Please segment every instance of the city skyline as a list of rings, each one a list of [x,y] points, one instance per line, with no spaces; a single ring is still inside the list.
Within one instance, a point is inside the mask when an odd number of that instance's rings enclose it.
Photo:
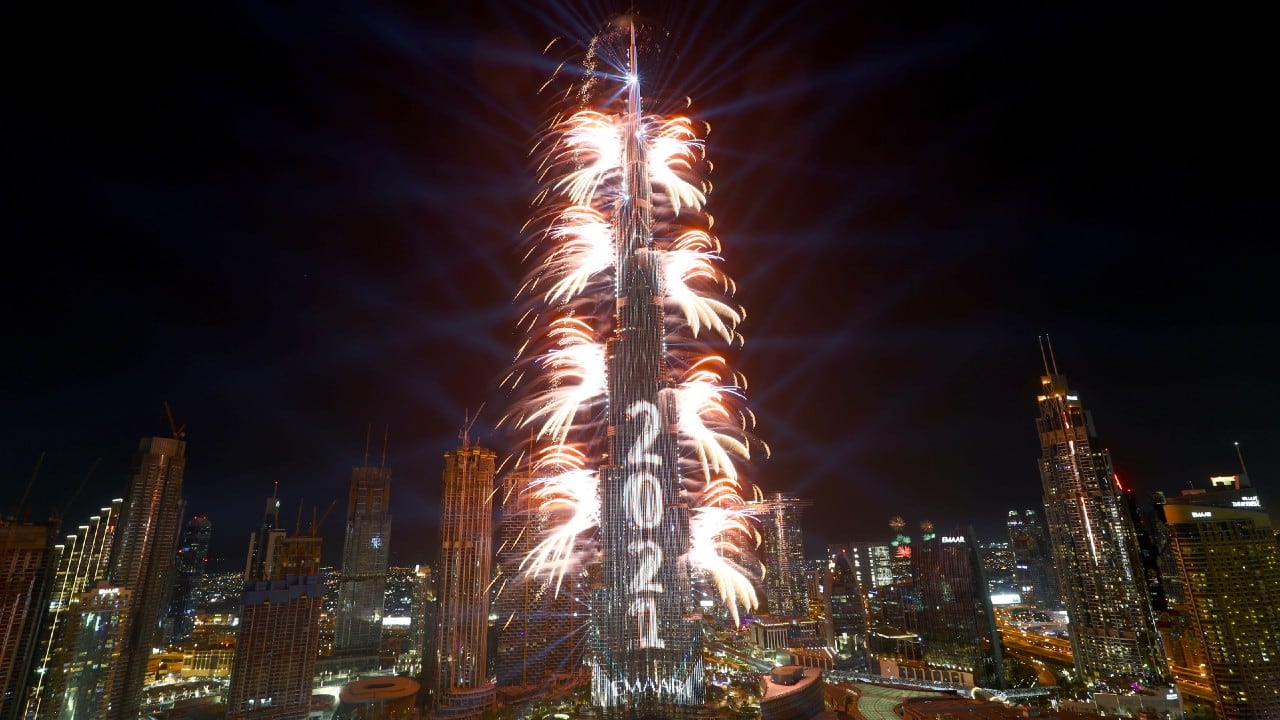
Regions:
[[[827,500],[806,514],[807,547],[882,537],[891,514],[976,524],[980,540],[1000,539],[1006,510],[1039,506],[1031,392],[1040,362],[1030,340],[1045,331],[1105,424],[1120,475],[1146,493],[1175,490],[1236,467],[1232,441],[1240,441],[1259,492],[1274,505],[1276,420],[1261,412],[1279,393],[1267,365],[1275,322],[1264,292],[1257,198],[1226,170],[1250,139],[1257,114],[1170,105],[1183,79],[1232,72],[1223,90],[1192,86],[1207,106],[1249,86],[1249,45],[1196,61],[1140,31],[1145,20],[1122,11],[1107,30],[1091,27],[1096,9],[1019,10],[1002,19],[962,8],[940,16],[870,7],[836,12],[830,29],[807,29],[822,5],[801,3],[790,11],[659,15],[675,33],[680,70],[696,77],[698,110],[714,125],[717,230],[737,249],[725,259],[739,283],[748,341],[736,359],[753,382],[751,404],[776,454],[751,475],[762,489]],[[178,39],[141,38],[122,15],[101,18],[139,52],[106,53],[88,79],[54,95],[35,77],[17,82],[16,164],[27,180],[15,199],[21,265],[18,338],[32,351],[15,358],[13,401],[3,409],[5,486],[19,495],[41,451],[50,452],[30,501],[34,520],[63,505],[99,456],[104,461],[64,517],[64,531],[123,493],[137,436],[167,431],[163,399],[192,432],[187,514],[207,514],[218,526],[214,550],[234,564],[258,518],[245,510],[280,480],[287,494],[323,508],[342,495],[369,421],[391,425],[389,462],[406,481],[392,561],[430,557],[438,507],[435,465],[470,408],[503,403],[496,386],[517,339],[508,307],[520,266],[512,248],[529,195],[523,160],[535,123],[547,39],[574,32],[571,13],[476,9],[447,17],[334,5],[333,17],[289,18],[231,4],[216,23],[176,12],[175,27],[202,26]],[[104,39],[72,31],[65,52],[82,63],[98,62]],[[498,445],[490,409],[476,426],[481,442]],[[1078,67],[1073,48],[1087,45],[1099,56]],[[1193,21],[1170,10],[1164,21],[1185,30]],[[1082,300],[1075,288],[1105,286]],[[336,538],[336,516],[320,532]],[[1045,258],[1068,257],[1050,273]]]

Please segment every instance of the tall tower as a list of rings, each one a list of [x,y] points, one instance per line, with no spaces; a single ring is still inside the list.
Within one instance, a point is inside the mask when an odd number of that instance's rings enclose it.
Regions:
[[[1048,528],[1069,623],[1076,668],[1081,677],[1088,679],[1138,677],[1153,681],[1165,680],[1168,674],[1145,584],[1136,533],[1119,483],[1114,474],[1109,452],[1097,443],[1092,418],[1055,364],[1047,361],[1038,402],[1041,415],[1037,422],[1042,451],[1040,466]]]
[[[1237,477],[1234,486],[1185,492],[1179,497],[1169,498],[1156,509],[1162,516],[1185,596],[1183,608],[1191,617],[1195,632],[1191,636],[1202,644],[1195,656],[1205,658],[1218,717],[1227,720],[1247,720],[1280,717],[1280,553],[1269,517],[1261,505],[1256,490]],[[1196,675],[1201,668],[1186,668]]]
[[[260,555],[262,559],[261,575],[246,577],[241,605],[240,624],[228,692],[227,720],[304,720],[308,717],[312,687],[319,650],[319,620],[323,610],[324,582],[319,570],[322,543],[319,537],[289,536],[285,530],[272,530]]]
[[[193,595],[203,579],[207,565],[212,526],[207,516],[193,516],[186,524],[177,556],[177,571],[169,611],[169,624],[172,629],[172,640],[183,640],[190,636],[193,626]]]
[[[15,720],[21,716],[25,699],[28,675],[37,646],[40,627],[45,615],[57,560],[52,540],[57,528],[54,522],[33,524],[0,519],[0,720]]]
[[[105,581],[98,581],[92,589],[78,595],[68,608],[66,639],[63,649],[59,693],[48,699],[42,709],[43,717],[55,717],[61,720],[98,720],[109,715],[125,701],[116,694],[125,686],[119,679],[127,667],[123,653],[130,627],[130,614],[135,605],[131,591]]]
[[[335,633],[335,655],[365,658],[365,664],[376,667],[380,647],[386,576],[389,563],[389,543],[391,527],[391,515],[389,510],[391,469],[385,466],[385,452],[382,465],[376,467],[367,465],[353,469],[349,492],[346,529]]]
[[[804,618],[809,612],[809,600],[803,565],[804,554],[801,515],[804,507],[811,506],[812,502],[779,492],[771,494],[766,500],[750,503],[760,521],[763,538],[761,552],[765,567],[766,608],[771,615],[782,617]]]
[[[689,104],[683,91],[662,97],[661,70],[640,57],[666,58],[657,36],[630,16],[617,19],[592,40],[562,98],[579,106],[559,109],[537,149],[541,186],[530,228],[529,274],[520,296],[530,306],[521,323],[530,335],[518,354],[509,384],[527,393],[512,414],[515,428],[530,431],[531,487],[548,520],[525,564],[526,571],[554,585],[585,571],[589,584],[588,660],[593,704],[603,718],[683,715],[705,698],[699,615],[691,593],[693,572],[703,573],[735,620],[739,607],[754,608],[755,530],[739,473],[751,456],[753,417],[741,407],[745,382],[728,366],[726,349],[738,343],[742,311],[728,304],[735,285],[719,269],[720,243],[711,233],[712,218],[703,211],[710,185],[700,177],[710,170],[698,124],[686,116]]]
[[[108,720],[133,720],[137,715],[150,651],[157,643],[160,619],[164,611],[170,573],[174,572],[183,509],[182,490],[186,443],[181,437],[169,438],[149,437],[141,440],[112,552],[111,579],[114,584],[129,591],[131,599],[117,685],[111,693],[114,699],[107,715]]]
[[[62,699],[68,677],[70,657],[69,634],[78,618],[79,609],[73,606],[79,604],[84,593],[94,590],[98,581],[106,579],[108,572],[108,563],[123,501],[115,498],[110,506],[103,508],[84,525],[79,526],[77,533],[66,537],[64,544],[58,547],[58,561],[44,625],[41,630],[25,717],[43,719],[58,717],[63,706]],[[91,669],[79,668],[77,672],[107,672],[113,663],[104,662]]]
[[[488,677],[488,622],[492,551],[492,504],[496,454],[490,450],[468,444],[464,435],[464,445],[444,455],[445,462],[441,508],[441,536],[439,592],[440,608],[436,666],[435,705],[432,713],[435,718],[475,718],[494,705],[495,689]]]

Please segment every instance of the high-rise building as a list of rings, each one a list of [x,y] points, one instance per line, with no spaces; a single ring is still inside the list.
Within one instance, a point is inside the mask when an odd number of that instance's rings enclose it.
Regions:
[[[765,607],[772,616],[799,618],[807,616],[809,608],[809,594],[807,590],[803,565],[804,555],[801,515],[804,507],[811,506],[812,502],[779,492],[749,505],[760,521],[762,538],[761,555],[765,565]]]
[[[505,475],[501,482],[501,509],[496,558],[498,566],[494,611],[497,619],[497,649],[494,664],[499,694],[507,701],[515,702],[547,693],[550,687],[572,675],[582,664],[586,635],[582,621],[586,611],[582,601],[586,594],[583,573],[579,572],[563,578],[559,585],[524,571],[522,565],[535,546],[547,522],[547,513],[541,510],[529,488],[525,471],[519,470]]]
[[[117,695],[125,685],[119,680],[126,669],[124,650],[131,625],[129,616],[136,604],[131,591],[104,580],[96,583],[93,589],[78,595],[68,608],[65,648],[62,654],[60,692],[47,699],[43,707],[41,716],[66,720],[97,720],[112,716],[125,701]]]
[[[1093,681],[1105,678],[1142,678],[1152,682],[1167,678],[1167,666],[1160,645],[1145,582],[1135,528],[1113,469],[1109,451],[1097,441],[1092,418],[1056,366],[1047,364],[1038,401],[1040,416],[1037,422],[1042,451],[1040,467],[1048,527],[1063,598],[1068,615],[1075,665],[1081,677]]]
[[[467,443],[464,436],[464,445],[445,455],[441,512],[441,535],[439,595],[440,607],[433,716],[439,718],[474,718],[492,707],[495,699],[495,687],[489,680],[488,645],[489,586],[491,581],[492,509],[496,454],[490,450]]]
[[[108,720],[133,720],[138,713],[148,659],[152,648],[158,645],[161,618],[167,607],[170,574],[174,572],[183,510],[182,489],[186,444],[182,438],[149,437],[141,440],[112,552],[111,579],[113,584],[130,591],[132,604],[127,613],[128,628],[121,657],[122,670],[117,672],[117,687],[112,691],[113,701],[107,715]]]
[[[923,540],[915,545],[912,558],[914,583],[921,605],[917,632],[923,643],[924,662],[930,669],[945,672],[943,680],[958,676],[966,683],[999,688],[1004,686],[1002,650],[981,562],[971,528]]]
[[[20,717],[25,703],[28,676],[37,647],[41,624],[45,617],[58,558],[52,540],[57,531],[57,523],[26,523],[0,519],[0,720],[14,720]]]
[[[1225,720],[1246,720],[1280,717],[1280,552],[1269,517],[1247,479],[1227,475],[1212,490],[1186,491],[1180,496],[1168,498],[1156,508],[1164,522],[1184,594],[1184,608],[1194,629],[1183,641],[1199,638],[1201,647],[1191,657],[1204,658],[1210,685],[1216,694],[1216,716]]]
[[[1008,514],[1007,529],[1015,566],[1014,577],[1023,603],[1047,612],[1061,609],[1061,600],[1057,578],[1057,572],[1053,564],[1052,549],[1048,536],[1037,512],[1031,508],[1021,512],[1011,509]]]
[[[261,559],[261,575],[246,577],[240,613],[240,624],[228,693],[227,720],[304,720],[308,717],[312,687],[319,650],[319,621],[323,608],[324,583],[320,571],[321,540],[317,537],[289,536],[285,530],[272,530],[258,555]]]
[[[365,664],[376,667],[380,646],[391,527],[390,498],[391,469],[385,466],[385,457],[383,465],[375,467],[367,465],[353,469],[349,490],[346,530],[335,632],[335,655],[366,659]]]
[[[26,707],[25,717],[42,719],[59,717],[64,706],[63,697],[69,670],[70,655],[69,634],[80,610],[72,606],[79,604],[83,595],[97,587],[97,582],[107,578],[109,559],[123,501],[117,499],[78,528],[77,534],[67,536],[63,545],[57,547],[58,560],[44,624],[41,630]],[[106,661],[89,668],[79,667],[78,673],[106,671],[114,666]]]
[[[169,622],[172,640],[182,640],[188,638],[192,632],[195,608],[193,604],[194,596],[203,580],[207,566],[212,526],[207,516],[193,516],[186,525],[178,552],[176,573],[169,611]]]
[[[280,501],[278,497],[279,482],[275,482],[273,486],[273,495],[265,500],[262,520],[257,530],[251,533],[244,574],[242,580],[262,577],[268,572],[265,563],[269,539],[272,533],[280,528]]]

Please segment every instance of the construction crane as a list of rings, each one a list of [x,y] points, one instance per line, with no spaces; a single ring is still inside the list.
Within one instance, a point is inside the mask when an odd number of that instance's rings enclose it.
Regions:
[[[163,403],[164,408],[173,438],[179,440],[185,440],[185,425],[179,426],[176,423],[170,405],[166,399]]]
[[[338,500],[334,499],[323,515],[317,520],[316,517],[317,508],[313,507],[313,520],[311,528],[311,537],[317,537],[319,528],[327,518],[335,507]]]

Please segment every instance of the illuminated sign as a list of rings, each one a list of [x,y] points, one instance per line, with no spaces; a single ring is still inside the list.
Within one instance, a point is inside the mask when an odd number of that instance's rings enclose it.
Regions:
[[[1213,513],[1209,511],[1191,511],[1191,518],[1211,518]]]
[[[1078,401],[1078,396],[1074,395],[1067,395],[1066,398],[1069,401]]]
[[[1021,596],[1017,593],[994,593],[990,595],[990,600],[992,604],[997,606],[1014,605],[1021,603]]]
[[[964,543],[966,539],[964,536],[942,536],[941,542],[947,544]]]
[[[651,469],[661,466],[661,457],[650,450],[659,431],[659,412],[652,402],[641,400],[631,406],[629,415],[639,421],[639,436],[627,455],[629,472],[624,485],[624,507],[627,520],[645,536],[649,536],[661,521],[665,503],[661,486]],[[640,648],[665,648],[665,642],[659,637],[657,597],[664,593],[664,586],[655,580],[664,561],[662,548],[652,539],[646,538],[630,542],[628,553],[637,560],[628,587],[635,595],[627,611],[635,617],[638,631],[638,644]]]
[[[1232,507],[1250,507],[1261,508],[1261,503],[1257,495],[1253,496],[1242,496],[1239,501],[1232,501]]]

